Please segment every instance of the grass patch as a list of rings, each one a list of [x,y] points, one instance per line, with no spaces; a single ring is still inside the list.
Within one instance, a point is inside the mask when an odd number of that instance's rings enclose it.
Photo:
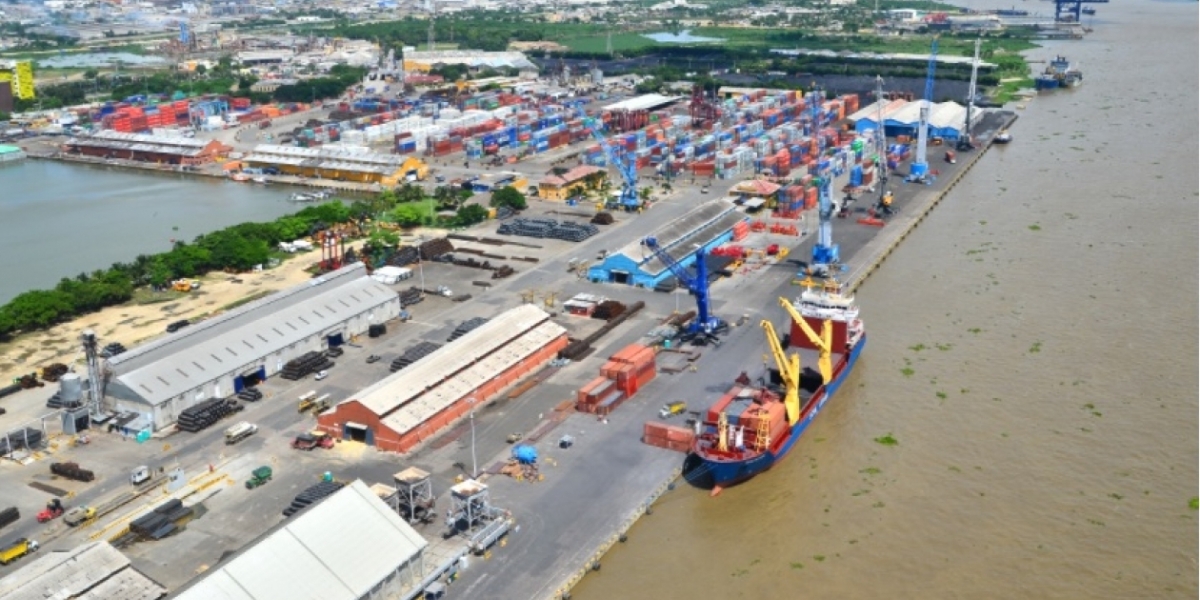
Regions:
[[[822,562],[827,558],[823,555],[814,555],[812,558],[818,562]]]
[[[875,442],[886,446],[893,446],[898,445],[898,439],[897,441],[890,432],[887,435],[875,438],[874,439]]]
[[[136,305],[146,305],[157,304],[181,299],[187,296],[187,292],[182,292],[171,290],[156,292],[145,287],[141,287],[134,290],[132,295],[131,302]]]
[[[937,391],[936,395],[938,398],[943,400],[947,398],[947,394],[946,393],[941,391]]]
[[[1029,227],[1027,228],[1032,231],[1040,231],[1041,229],[1040,225],[1036,224],[1035,224],[1027,226]]]
[[[1200,497],[1192,497],[1188,503],[1188,507],[1192,510],[1196,510],[1200,509]]]
[[[860,472],[869,475],[875,475],[881,473],[880,469],[873,467],[867,467],[867,468],[860,470]]]
[[[906,367],[901,369],[901,373],[906,377],[911,377],[915,372],[912,368]]]
[[[923,344],[920,343],[913,346],[911,346],[907,349],[914,351],[915,352],[919,352],[926,349],[927,347]]]
[[[790,566],[791,569],[796,570],[800,570],[804,568],[804,567],[803,563],[797,562],[791,562],[789,566]]]
[[[1040,352],[1042,347],[1042,341],[1037,341],[1030,347],[1029,352],[1031,354],[1035,354]]]

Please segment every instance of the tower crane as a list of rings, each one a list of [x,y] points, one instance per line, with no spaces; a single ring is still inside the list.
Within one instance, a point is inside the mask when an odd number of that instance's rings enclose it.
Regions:
[[[789,299],[780,296],[779,301],[781,305],[818,351],[818,368],[824,384],[828,384],[832,379],[833,374],[832,363],[832,337],[833,331],[832,322],[827,319],[822,322],[822,327],[819,333],[814,330],[797,310]]]
[[[976,39],[972,67],[971,77],[966,100],[966,114],[963,132],[956,145],[956,150],[963,151],[974,149],[971,139],[971,131],[972,115],[977,92],[977,75],[980,62],[980,57],[981,39]]]
[[[580,109],[579,113],[585,125],[591,132],[592,137],[598,142],[605,154],[607,165],[615,169],[623,181],[618,203],[627,211],[635,211],[641,204],[637,189],[637,174],[636,163],[631,159],[622,160],[609,140],[602,134],[603,124],[599,119],[589,116]]]
[[[818,86],[809,96],[814,112],[813,128],[818,140],[818,151],[815,163],[818,169],[816,176],[818,188],[818,238],[813,247],[813,255],[810,270],[816,275],[827,275],[839,261],[839,247],[832,241],[832,219],[834,210],[831,193],[832,165],[821,168],[821,159],[825,149],[820,130],[823,124],[821,118],[824,93]]]
[[[698,247],[694,254],[696,267],[694,276],[683,264],[676,260],[660,245],[654,236],[643,239],[643,245],[670,270],[679,282],[696,298],[697,308],[697,316],[687,327],[687,337],[694,339],[698,337],[717,343],[716,335],[726,330],[729,326],[718,318],[711,314],[707,266],[705,261],[706,253],[704,246]]]
[[[934,79],[938,46],[938,38],[934,37],[931,52],[929,59],[923,99],[921,101],[918,126],[918,140],[916,152],[910,170],[910,174],[907,181],[925,182],[929,174],[929,167],[927,159],[928,131],[934,85]]]
[[[793,425],[799,420],[800,414],[799,390],[800,382],[800,362],[799,355],[795,353],[787,355],[780,341],[773,324],[768,320],[762,320],[760,324],[763,329],[785,389],[784,403],[789,424]]]

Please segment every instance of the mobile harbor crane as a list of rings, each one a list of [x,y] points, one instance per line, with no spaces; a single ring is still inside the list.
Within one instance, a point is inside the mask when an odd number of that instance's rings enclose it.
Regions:
[[[824,139],[821,134],[824,91],[816,87],[809,96],[813,109],[813,134],[818,138],[818,152],[814,163],[817,167],[816,180],[818,188],[818,238],[813,247],[813,255],[809,270],[811,274],[824,277],[829,276],[839,261],[839,246],[833,243],[832,234],[832,218],[835,212],[831,195],[832,177],[832,164],[828,162],[822,167],[822,160],[824,153]]]
[[[637,184],[637,172],[636,161],[629,158],[623,161],[610,141],[601,133],[604,126],[601,120],[587,115],[581,108],[579,112],[585,127],[589,129],[593,138],[598,142],[605,154],[607,166],[614,168],[623,180],[618,202],[626,211],[636,211],[641,205],[641,201],[638,195]]]
[[[977,75],[980,62],[980,57],[981,39],[976,39],[975,44],[971,75],[966,102],[966,114],[963,132],[959,137],[956,147],[958,151],[967,151],[975,148],[971,141],[971,129],[973,110],[975,105],[977,90]]]
[[[930,124],[930,117],[938,48],[938,39],[934,37],[931,52],[929,59],[923,100],[921,100],[918,125],[918,139],[916,151],[910,169],[910,174],[905,181],[925,183],[929,181],[930,175],[927,157],[928,131]]]
[[[701,245],[695,252],[695,271],[694,275],[681,263],[673,258],[658,242],[656,238],[651,236],[644,239],[643,244],[667,267],[680,283],[696,298],[697,308],[697,315],[687,326],[684,338],[698,341],[711,342],[718,346],[720,342],[716,336],[728,329],[728,324],[711,314],[708,277],[705,248]]]

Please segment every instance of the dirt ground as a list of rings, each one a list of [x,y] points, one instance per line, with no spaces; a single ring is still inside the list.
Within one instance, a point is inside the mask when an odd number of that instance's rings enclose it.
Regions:
[[[45,330],[18,336],[15,340],[0,345],[0,382],[6,382],[55,362],[80,365],[76,372],[84,373],[83,360],[79,339],[82,330],[90,329],[96,332],[101,347],[112,342],[119,342],[129,348],[165,333],[167,323],[183,319],[212,316],[233,308],[239,301],[264,296],[312,278],[304,269],[320,259],[319,252],[314,250],[296,256],[269,270],[235,275],[242,283],[233,283],[234,276],[223,273],[212,273],[200,279],[202,283],[199,289],[188,293],[168,292],[154,293],[142,290],[135,291],[135,300],[123,305],[107,308]]]

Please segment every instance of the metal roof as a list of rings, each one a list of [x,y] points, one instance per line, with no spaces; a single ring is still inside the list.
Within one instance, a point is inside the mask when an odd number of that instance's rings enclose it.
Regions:
[[[389,173],[401,168],[410,158],[406,156],[374,153],[353,152],[324,147],[318,148],[305,148],[267,144],[256,145],[247,161],[272,162],[280,164],[304,164],[310,166],[323,166],[329,164],[350,164],[359,169],[371,166],[387,168]]]
[[[220,376],[246,368],[263,357],[283,349],[313,335],[320,335],[353,315],[371,310],[397,298],[394,291],[367,276],[364,265],[355,264],[272,295],[163,337],[108,359],[117,379],[131,390],[155,405],[196,389]]]
[[[655,93],[651,93],[628,99],[603,107],[602,111],[633,110],[647,110],[659,107],[679,100],[683,97],[677,96],[669,97]]]
[[[46,552],[25,566],[0,580],[0,596],[8,600],[44,600],[48,598],[109,599],[118,598],[125,600],[154,600],[167,594],[165,589],[130,566],[130,560],[106,542],[93,542],[66,551]]]
[[[103,139],[136,143],[147,143],[182,147],[201,148],[206,146],[211,142],[198,139],[179,136],[167,136],[129,133],[110,130],[102,130],[89,137],[96,139]]]
[[[523,305],[505,312],[459,338],[454,342],[440,348],[408,368],[394,374],[362,390],[352,398],[377,415],[386,416],[421,396],[437,392],[440,386],[453,385],[453,380],[446,381],[476,362],[537,326],[549,321],[549,315],[537,306]],[[559,325],[551,323],[553,327],[565,333]]]
[[[909,101],[901,100],[889,100],[885,99],[874,102],[850,115],[847,119],[854,122],[865,119],[869,121],[874,122],[879,115],[881,102],[883,105],[882,112],[884,120],[907,105]]]
[[[281,598],[320,598],[324,600],[357,600],[368,596],[372,589],[424,550],[429,543],[407,524],[361,481],[356,481],[296,516],[258,542],[176,595],[177,600],[273,600]]]
[[[467,396],[499,374],[516,365],[567,331],[556,323],[545,321],[438,385],[435,380],[424,380],[436,386],[422,394],[384,418],[382,422],[395,432],[403,434],[417,427],[441,411]],[[416,387],[422,383],[413,382]]]
[[[659,245],[676,261],[682,260],[686,255],[695,251],[693,243],[704,244],[746,217],[742,214],[736,211],[736,206],[725,200],[718,199],[710,201],[656,230],[650,235],[656,238]],[[629,243],[618,252],[635,263],[646,273],[656,275],[667,268],[650,250],[642,245],[643,237]]]
[[[74,137],[67,141],[68,146],[92,147],[176,155],[181,156],[199,156],[211,142],[187,138],[179,136],[159,136],[119,132],[108,130],[103,130],[90,136]]]

